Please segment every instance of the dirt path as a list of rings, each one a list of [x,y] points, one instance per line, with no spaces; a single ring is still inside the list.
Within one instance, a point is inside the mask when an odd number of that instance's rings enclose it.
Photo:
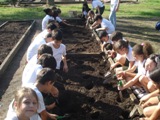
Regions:
[[[0,104],[1,104],[0,109],[0,120],[4,120],[6,113],[6,112],[8,109],[9,104],[13,98],[14,93],[21,85],[21,78],[22,72],[24,68],[26,61],[25,62],[26,56],[26,54],[25,53],[29,45],[35,36],[39,33],[41,29],[40,25],[41,21],[38,20],[36,23],[35,27],[32,34],[29,36],[25,43],[20,49],[19,51],[14,58],[14,60],[13,60],[3,76],[1,76],[0,81],[0,96],[2,96],[2,98]],[[5,95],[4,93],[5,91]]]

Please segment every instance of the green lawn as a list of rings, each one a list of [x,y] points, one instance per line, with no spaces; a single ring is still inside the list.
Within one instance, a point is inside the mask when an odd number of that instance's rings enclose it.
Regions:
[[[139,0],[139,2],[138,3],[134,2],[130,2],[122,3],[121,2],[119,11],[117,13],[117,30],[122,32],[127,40],[134,44],[137,43],[141,43],[145,41],[149,41],[153,46],[156,52],[156,53],[160,53],[160,49],[159,48],[160,44],[159,40],[160,32],[159,32],[155,30],[155,26],[156,22],[160,20],[160,0]],[[12,7],[8,7],[0,6],[0,21],[11,20],[18,20],[37,19],[42,19],[45,15],[43,11],[44,7],[45,6],[40,5],[39,6],[21,7],[16,8]],[[81,12],[81,8],[82,6],[81,4],[77,5],[78,4],[66,5],[58,5],[60,4],[56,5],[62,10],[62,17],[67,17],[69,16],[68,11],[74,10],[77,11]],[[108,18],[109,14],[109,3],[105,3],[106,7],[103,17]]]
[[[117,17],[128,17],[126,18],[133,17],[148,17],[146,18],[155,17],[160,17],[160,7],[159,9],[160,4],[160,0],[139,0],[139,3],[122,3],[120,6],[119,12],[117,13]],[[43,12],[44,7],[40,6],[34,7],[20,7],[16,8],[12,7],[0,6],[0,20],[15,20],[32,19],[42,19],[45,14]],[[81,11],[81,9],[82,5],[80,3],[79,5],[75,4],[73,5],[57,5],[58,7],[62,9],[62,15],[63,17],[67,17],[68,15],[68,11],[72,10]],[[109,3],[106,3],[106,9],[104,15],[106,18],[109,14]]]

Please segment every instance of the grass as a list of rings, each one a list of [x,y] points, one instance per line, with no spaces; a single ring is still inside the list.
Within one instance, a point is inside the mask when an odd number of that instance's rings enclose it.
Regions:
[[[157,21],[158,21],[160,17],[159,8],[160,4],[160,0],[139,0],[139,2],[128,2],[122,3],[121,2],[119,11],[117,13],[117,30],[122,31],[126,39],[130,41],[134,44],[137,43],[141,43],[144,41],[148,41],[152,44],[155,49],[156,53],[160,53],[159,45],[160,47],[159,38],[159,32],[154,30],[155,25]],[[40,6],[36,5],[37,6],[21,7],[14,7],[0,6],[0,21],[11,20],[18,20],[37,19],[42,19],[45,15],[43,11],[43,10],[45,6],[39,5]],[[80,4],[75,4],[67,5],[57,5],[62,11],[62,17],[68,17],[68,11],[73,10],[81,12],[82,5]],[[105,11],[103,15],[103,17],[108,18],[109,14],[109,3],[105,3]]]

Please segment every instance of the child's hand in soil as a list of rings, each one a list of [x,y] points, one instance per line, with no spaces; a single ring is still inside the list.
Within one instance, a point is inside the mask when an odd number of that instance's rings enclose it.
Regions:
[[[50,114],[50,118],[54,120],[57,120],[57,116],[59,115],[54,114]]]
[[[122,91],[123,90],[123,86],[119,86],[119,84],[117,87],[119,91]]]
[[[125,75],[125,71],[121,71],[116,74],[117,76],[117,78],[118,80],[123,79],[124,75]]]

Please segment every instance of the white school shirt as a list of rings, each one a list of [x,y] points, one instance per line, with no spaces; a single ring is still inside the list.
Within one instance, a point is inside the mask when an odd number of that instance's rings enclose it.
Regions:
[[[33,65],[30,69],[28,69],[23,71],[22,80],[22,86],[25,86],[25,84],[32,83],[33,85],[36,81],[38,73],[44,68],[40,65],[38,64]]]
[[[60,64],[62,60],[62,56],[66,56],[66,46],[64,44],[60,44],[60,47],[56,49],[57,48],[54,48],[53,44],[54,42],[55,41],[47,43],[47,45],[51,47],[53,52],[53,56],[55,59],[57,63],[56,69],[60,69]]]
[[[93,0],[92,3],[92,5],[93,9],[99,7],[103,7],[104,6],[102,2],[99,0]]]
[[[135,60],[132,54],[132,48],[129,44],[128,49],[128,54],[126,54],[126,59],[127,57],[128,61],[135,61]]]
[[[29,61],[34,55],[38,53],[38,49],[41,45],[46,44],[46,43],[45,39],[41,37],[38,37],[35,39],[34,40],[30,45],[27,50],[27,54],[26,52],[27,56],[27,61]]]
[[[9,115],[6,116],[5,120],[19,120],[15,112],[15,111],[11,112],[10,111]],[[30,116],[30,120],[41,120],[41,119],[38,114],[33,115],[31,118]]]
[[[43,18],[42,23],[42,31],[46,29],[47,27],[47,23],[48,25],[49,20],[53,20],[55,19],[51,16],[47,15]]]
[[[137,74],[140,75],[146,75],[146,71],[144,67],[144,64],[146,60],[146,59],[142,61],[144,62],[136,61],[134,65],[137,66],[138,72]]]
[[[109,34],[112,34],[115,30],[115,28],[111,22],[111,21],[106,20],[108,19],[103,18],[101,24],[101,28],[107,28],[106,32]]]
[[[62,20],[58,15],[56,18],[56,21],[60,23],[61,21],[62,23]]]

